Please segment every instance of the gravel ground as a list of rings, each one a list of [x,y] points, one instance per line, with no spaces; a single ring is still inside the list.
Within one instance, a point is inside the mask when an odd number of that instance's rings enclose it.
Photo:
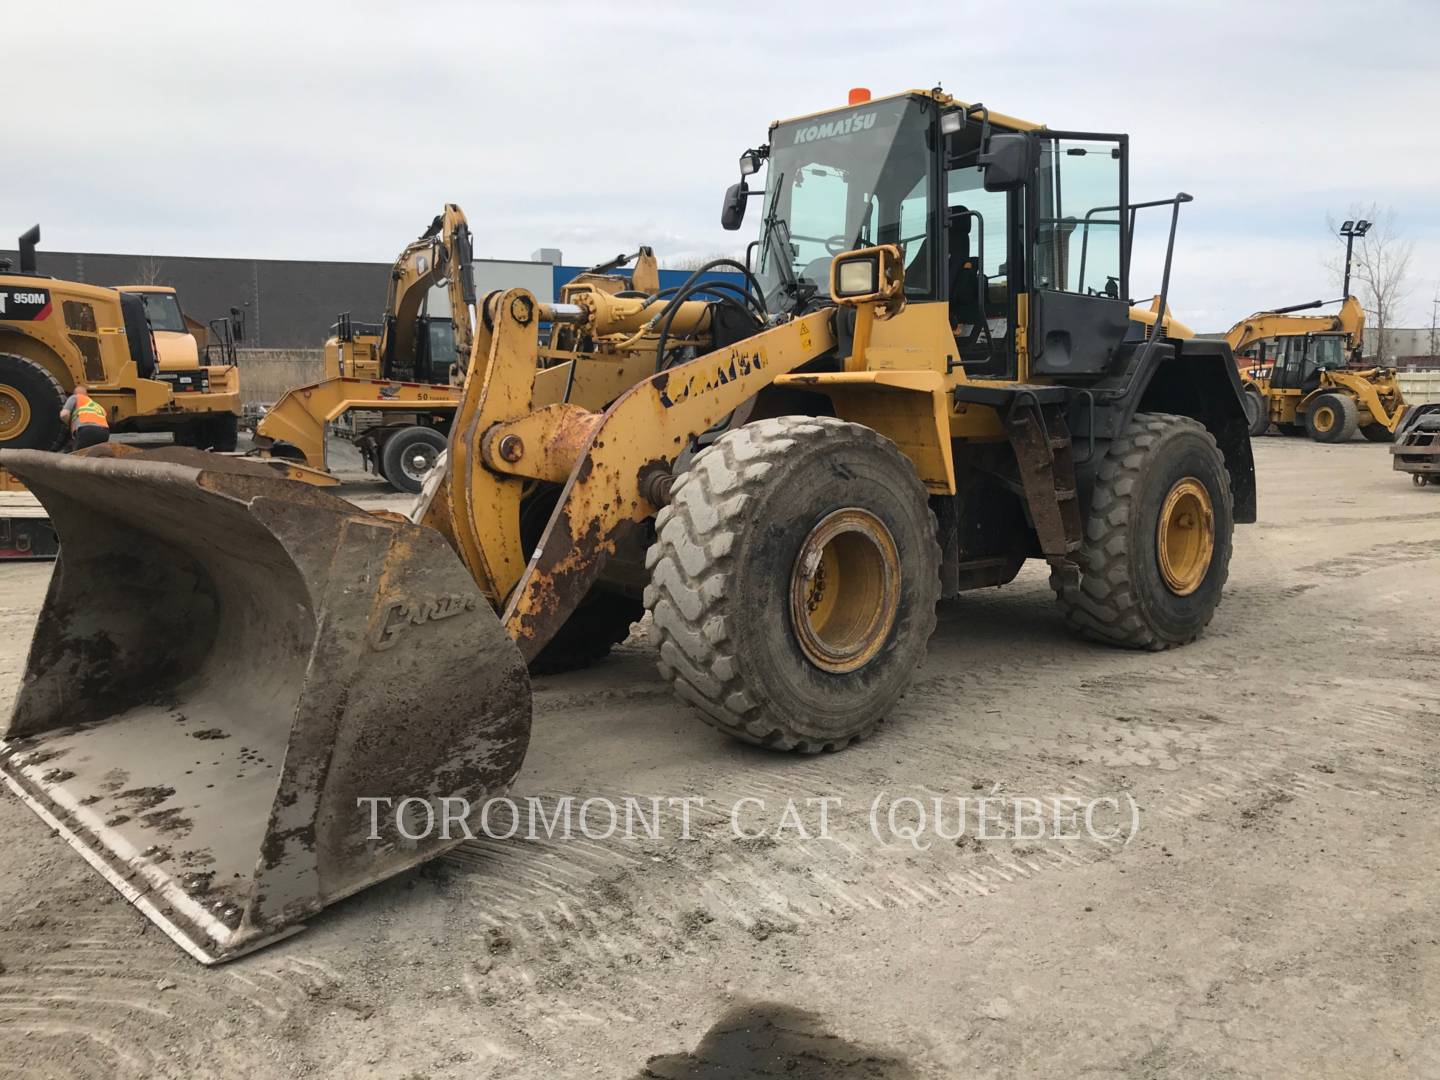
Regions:
[[[1077,643],[1066,635],[1038,566],[1011,585],[944,604],[927,663],[895,715],[873,738],[836,756],[775,756],[724,740],[675,703],[658,683],[644,624],[611,660],[591,670],[535,682],[535,737],[515,795],[698,798],[687,840],[671,812],[656,839],[480,840],[326,911],[293,939],[218,969],[197,966],[129,907],[8,791],[0,799],[0,1070],[6,1076],[690,1077],[1440,1077],[1439,821],[1440,489],[1414,489],[1377,445],[1257,439],[1261,523],[1239,530],[1228,595],[1207,637],[1185,649],[1146,656]],[[899,796],[932,799],[1028,799],[1116,800],[1092,832],[989,825],[986,837],[896,839],[882,807]],[[0,567],[0,708],[9,708],[49,567]],[[819,837],[819,798],[830,798],[827,839]],[[372,482],[343,489],[373,499],[384,491]],[[877,840],[869,816],[882,798]]]

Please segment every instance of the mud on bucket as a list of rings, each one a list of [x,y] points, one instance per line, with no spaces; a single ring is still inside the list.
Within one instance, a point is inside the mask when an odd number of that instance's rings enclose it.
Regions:
[[[523,659],[456,555],[434,530],[377,517],[313,488],[220,460],[205,466],[133,456],[95,459],[17,450],[0,457],[40,498],[58,530],[62,549],[34,635],[21,690],[0,744],[0,767],[10,785],[96,868],[191,954],[208,963],[226,959],[298,929],[299,921],[350,893],[432,857],[457,842],[436,836],[398,847],[391,831],[372,842],[367,798],[466,798],[475,809],[507,788],[525,756],[530,726],[530,689]]]

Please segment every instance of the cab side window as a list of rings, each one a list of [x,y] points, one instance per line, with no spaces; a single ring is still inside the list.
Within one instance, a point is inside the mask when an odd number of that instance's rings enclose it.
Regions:
[[[1034,241],[1034,283],[1036,287],[1086,295],[1119,298],[1123,296],[1121,204],[1121,150],[1115,143],[1104,140],[1054,138],[1042,141],[1037,196],[1037,216]]]
[[[1011,352],[1012,299],[1010,285],[1010,194],[985,191],[982,174],[972,153],[953,163],[946,176],[947,290],[950,323],[955,334],[961,361],[968,370],[983,374],[1001,374],[1008,369]]]

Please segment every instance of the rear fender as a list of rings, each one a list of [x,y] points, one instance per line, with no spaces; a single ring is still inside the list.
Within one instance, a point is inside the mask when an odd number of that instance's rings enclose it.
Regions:
[[[1256,520],[1257,502],[1253,457],[1243,401],[1241,381],[1231,350],[1224,341],[1189,339],[1173,343],[1173,351],[1167,350],[1149,372],[1138,373],[1142,381],[1132,399],[1127,421],[1136,412],[1160,412],[1190,417],[1202,423],[1214,437],[1225,459],[1234,501],[1234,516],[1236,523],[1252,523]]]

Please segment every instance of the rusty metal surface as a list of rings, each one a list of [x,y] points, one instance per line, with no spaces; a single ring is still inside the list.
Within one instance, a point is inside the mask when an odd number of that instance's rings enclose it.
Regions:
[[[1081,546],[1082,532],[1071,444],[1064,418],[1057,409],[1046,410],[1032,404],[1012,409],[1005,421],[1020,478],[1042,553],[1053,563],[1064,560]]]
[[[435,837],[398,849],[393,832],[368,841],[370,820],[356,798],[465,797],[478,810],[485,797],[503,791],[518,770],[528,743],[531,698],[524,662],[454,552],[434,530],[370,515],[313,487],[276,479],[265,466],[220,457],[203,468],[141,456],[84,457],[7,451],[0,462],[31,486],[57,526],[64,547],[35,631],[22,689],[0,743],[0,770],[14,789],[132,901],[194,955],[208,962],[228,958],[286,933],[327,904],[439,853],[456,841]]]
[[[502,618],[506,628],[527,660],[533,659],[561,627],[598,578],[608,560],[658,509],[641,492],[657,465],[673,463],[694,438],[777,378],[834,347],[833,312],[826,310],[775,326],[743,341],[659,373],[634,386],[604,411],[602,423],[592,426],[539,543],[509,596]],[[496,339],[504,338],[507,328],[499,324]]]

